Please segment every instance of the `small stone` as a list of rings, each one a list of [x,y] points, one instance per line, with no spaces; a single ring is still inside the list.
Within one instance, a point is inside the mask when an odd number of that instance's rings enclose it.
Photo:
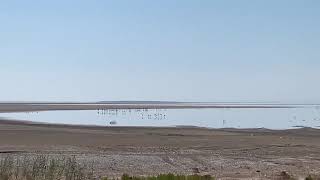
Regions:
[[[192,168],[193,173],[197,174],[201,172],[200,171],[199,168]]]

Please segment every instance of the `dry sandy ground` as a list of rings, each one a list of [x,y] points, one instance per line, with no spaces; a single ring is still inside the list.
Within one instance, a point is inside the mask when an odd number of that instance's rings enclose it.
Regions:
[[[132,127],[96,127],[30,124],[19,122],[0,120],[0,157],[8,154],[19,155],[28,155],[43,154],[51,156],[76,155],[77,159],[88,162],[94,161],[97,174],[117,177],[124,173],[135,175],[151,175],[170,172],[181,174],[190,174],[198,172],[202,174],[211,174],[222,179],[276,179],[282,170],[296,177],[305,177],[309,174],[320,174],[320,130],[312,129],[307,129],[276,131],[261,129],[242,130],[230,129],[223,129],[219,130],[213,129],[189,128],[154,128]]]

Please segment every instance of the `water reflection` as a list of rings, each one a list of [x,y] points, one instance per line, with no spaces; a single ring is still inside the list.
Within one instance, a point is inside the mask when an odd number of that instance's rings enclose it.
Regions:
[[[148,120],[165,120],[167,116],[165,113],[167,111],[164,109],[156,109],[152,110],[146,109],[133,109],[135,110],[127,109],[120,109],[122,110],[116,109],[98,109],[97,111],[97,115],[99,116],[103,116],[108,119],[118,118],[118,116],[124,118],[129,118],[133,116],[134,116],[134,119],[140,119],[138,118],[139,116],[141,120],[147,119]],[[109,124],[117,124],[117,123],[113,121],[114,122]]]
[[[320,124],[320,107],[313,107],[311,108],[265,109],[181,109],[133,109],[129,110],[119,109],[99,109],[95,111],[61,111],[39,112],[15,113],[6,113],[0,114],[0,117],[18,120],[25,120],[39,122],[66,124],[92,125],[105,126],[181,126],[193,126],[215,128],[258,128],[281,129],[308,127],[319,128]]]

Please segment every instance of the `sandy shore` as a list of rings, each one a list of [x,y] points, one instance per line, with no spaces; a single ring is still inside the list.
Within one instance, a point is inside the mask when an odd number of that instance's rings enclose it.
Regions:
[[[134,175],[150,175],[171,172],[181,174],[190,174],[198,172],[202,174],[211,174],[219,178],[244,179],[250,178],[275,179],[283,170],[296,177],[304,177],[309,174],[320,174],[320,130],[306,128],[302,129],[280,131],[261,129],[250,129],[246,130],[228,129],[180,128],[158,128],[136,127],[93,127],[37,124],[13,121],[0,120],[0,157],[10,154],[19,156],[24,155],[31,156],[39,154],[43,154],[51,156],[74,155],[79,159],[86,162],[94,161],[97,174],[114,177],[126,173]]]

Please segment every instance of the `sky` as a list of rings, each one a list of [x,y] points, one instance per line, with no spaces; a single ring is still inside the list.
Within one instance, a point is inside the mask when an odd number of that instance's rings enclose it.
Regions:
[[[0,2],[0,101],[66,101],[139,100],[202,101],[264,101],[299,102],[320,102],[320,1],[316,0],[194,0],[163,0],[159,1],[141,0],[68,0],[49,1],[35,0],[25,1],[11,0]]]

